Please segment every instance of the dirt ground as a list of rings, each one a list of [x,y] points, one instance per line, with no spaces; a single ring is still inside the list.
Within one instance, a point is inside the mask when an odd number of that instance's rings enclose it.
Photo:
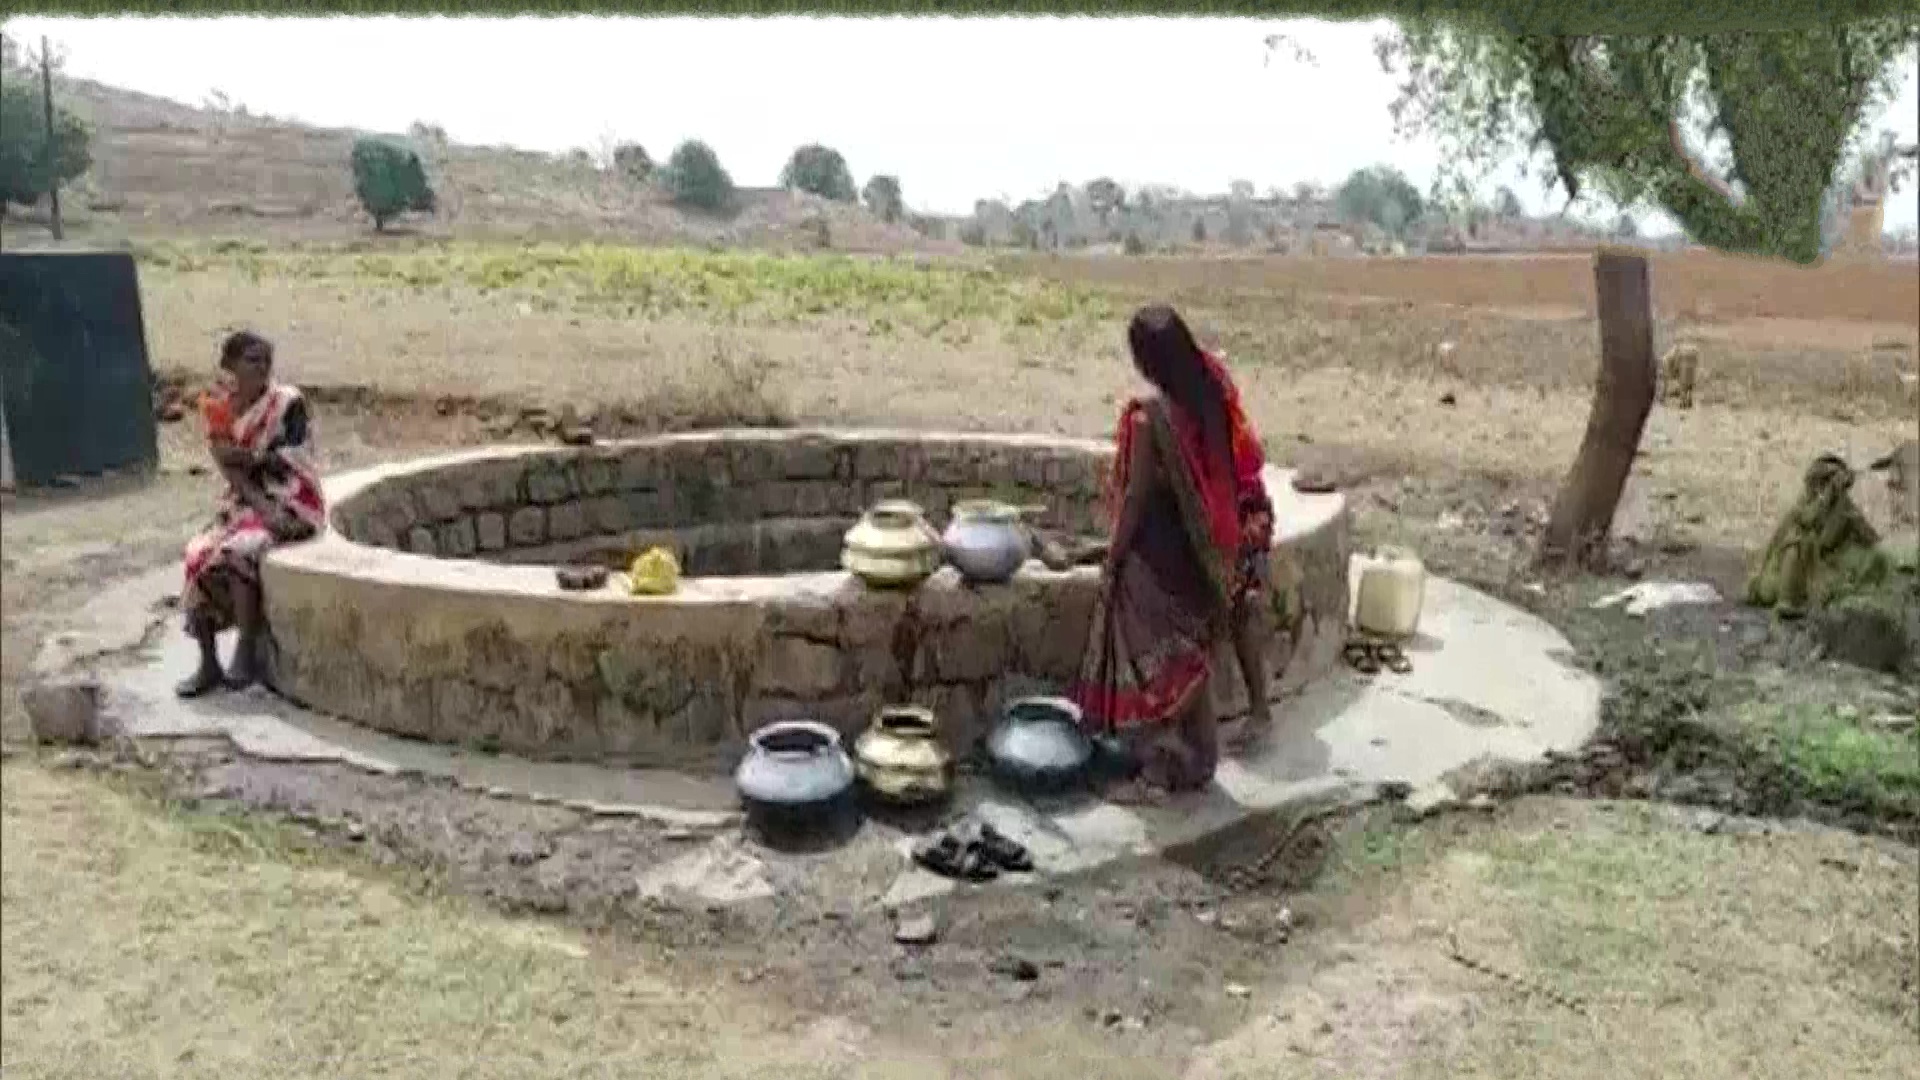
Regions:
[[[141,763],[27,749],[15,694],[36,642],[103,581],[169,561],[212,497],[190,424],[164,425],[160,476],[8,498],[5,504],[4,941],[0,951],[0,1065],[9,1077],[317,1075],[1026,1076],[1899,1076],[1920,1065],[1920,859],[1910,845],[1728,816],[1733,811],[1821,815],[1821,805],[1756,801],[1741,761],[1709,776],[1655,754],[1493,810],[1407,824],[1383,808],[1309,830],[1273,881],[1236,893],[1221,870],[1273,838],[1281,823],[1048,888],[958,896],[939,911],[940,941],[918,951],[893,944],[888,921],[815,902],[779,911],[672,913],[637,898],[635,871],[685,840],[640,822],[603,822],[333,769],[248,764],[211,745]],[[1448,274],[1348,276],[1331,261],[1252,271],[1153,260],[1006,265],[996,290],[1076,297],[1058,321],[978,318],[928,332],[857,319],[663,311],[636,316],[504,290],[376,285],[326,263],[316,277],[261,277],[220,261],[142,272],[155,365],[174,378],[198,377],[225,327],[250,323],[277,340],[291,377],[315,388],[328,469],[494,439],[524,404],[576,405],[616,426],[623,406],[640,426],[738,407],[767,419],[1103,432],[1127,378],[1115,319],[1141,297],[1172,296],[1229,348],[1275,457],[1332,465],[1346,480],[1364,539],[1415,538],[1436,569],[1518,598],[1565,625],[1593,662],[1659,671],[1685,639],[1730,635],[1701,701],[1745,724],[1783,682],[1805,684],[1808,708],[1876,702],[1846,733],[1913,704],[1898,685],[1833,672],[1766,620],[1587,624],[1592,581],[1532,593],[1524,556],[1583,425],[1596,344],[1572,271],[1445,286]],[[1871,346],[1914,339],[1913,296],[1838,277],[1816,334],[1797,278],[1725,275],[1663,305],[1662,332],[1711,327],[1699,408],[1656,412],[1639,474],[1646,509],[1629,550],[1642,574],[1704,577],[1732,590],[1815,452],[1837,447],[1857,462],[1913,426]],[[1876,766],[1897,815],[1920,779]],[[1838,753],[1781,720],[1796,753]],[[1762,343],[1763,319],[1803,320]],[[1678,264],[1656,267],[1656,282],[1690,280]]]

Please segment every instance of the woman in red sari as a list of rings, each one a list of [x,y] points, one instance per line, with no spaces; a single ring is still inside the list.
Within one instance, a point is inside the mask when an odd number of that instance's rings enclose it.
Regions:
[[[199,643],[199,669],[177,687],[182,697],[195,697],[221,687],[244,688],[260,678],[260,648],[265,628],[260,582],[260,560],[270,547],[313,537],[325,526],[325,505],[311,449],[311,425],[306,404],[297,388],[272,379],[273,351],[270,342],[245,330],[224,340],[220,361],[226,392],[223,409],[208,412],[211,454],[227,484],[215,522],[188,544],[185,554],[185,587],[182,599],[187,631]],[[240,636],[230,670],[222,670],[216,643],[218,633],[236,627]]]
[[[1264,587],[1273,509],[1261,478],[1264,454],[1239,402],[1237,389],[1219,358],[1202,350],[1186,325],[1172,308],[1156,304],[1139,310],[1128,329],[1134,363],[1155,392],[1129,401],[1120,417],[1111,490],[1116,506],[1102,589],[1080,675],[1071,693],[1093,734],[1121,736],[1140,768],[1133,798],[1152,790],[1190,791],[1210,784],[1219,757],[1217,722],[1208,688],[1216,646],[1231,637],[1250,695],[1249,739],[1270,725],[1261,620],[1254,600]]]

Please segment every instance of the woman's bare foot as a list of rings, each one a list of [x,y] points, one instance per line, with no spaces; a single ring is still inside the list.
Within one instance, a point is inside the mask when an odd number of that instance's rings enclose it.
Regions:
[[[1238,721],[1226,740],[1228,750],[1235,755],[1242,755],[1261,748],[1266,744],[1273,730],[1273,719],[1270,710],[1262,708],[1252,712]]]
[[[1130,780],[1120,781],[1105,788],[1101,795],[1105,801],[1122,806],[1149,806],[1163,804],[1171,794],[1166,788],[1142,778],[1137,777]]]
[[[198,698],[218,689],[224,688],[227,682],[225,673],[216,665],[203,664],[190,676],[176,685],[176,695],[184,699]]]

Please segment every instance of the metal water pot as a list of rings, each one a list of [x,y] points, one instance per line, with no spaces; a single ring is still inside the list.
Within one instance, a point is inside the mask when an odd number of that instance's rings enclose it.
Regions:
[[[750,735],[747,750],[734,773],[735,785],[750,823],[766,835],[785,838],[821,831],[832,831],[857,821],[854,766],[835,729],[811,720],[773,722]]]
[[[951,794],[954,777],[954,759],[939,740],[937,718],[929,708],[907,705],[893,705],[880,709],[869,728],[856,739],[853,755],[859,777],[872,795],[888,803],[913,805],[937,802]]]
[[[1032,555],[1030,536],[1022,520],[1021,508],[993,500],[980,499],[959,502],[954,505],[950,522],[942,538],[946,559],[959,570],[965,581],[977,584],[1000,583],[1010,580]]]
[[[987,738],[987,752],[992,773],[997,780],[1023,794],[1058,794],[1077,789],[1087,781],[1094,754],[1094,745],[1081,728],[1082,714],[1077,705],[1065,698],[1040,696],[1020,698],[1003,707],[1001,719]]]
[[[940,537],[927,522],[920,506],[908,500],[886,500],[875,505],[845,534],[842,567],[870,585],[890,588],[909,587],[918,584],[938,570],[942,556]]]

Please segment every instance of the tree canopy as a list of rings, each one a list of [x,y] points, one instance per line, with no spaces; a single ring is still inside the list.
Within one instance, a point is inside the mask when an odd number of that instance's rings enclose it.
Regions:
[[[649,179],[654,169],[654,163],[645,148],[638,143],[624,142],[614,146],[611,156],[611,162],[614,168],[620,175],[637,182],[643,182]]]
[[[1517,152],[1549,157],[1554,180],[1573,200],[1593,188],[1623,206],[1648,205],[1665,209],[1697,242],[1726,251],[1816,262],[1823,254],[1823,221],[1833,185],[1870,109],[1883,103],[1897,87],[1898,61],[1920,45],[1920,20],[1905,12],[1807,26],[1788,32],[1618,36],[1535,36],[1516,33],[1484,18],[1406,19],[1376,46],[1382,66],[1404,78],[1392,112],[1401,135],[1429,134],[1441,142],[1445,180],[1467,187]],[[1705,162],[1687,137],[1696,130],[1715,160]]]
[[[432,213],[436,202],[419,155],[414,149],[386,139],[363,137],[355,140],[350,159],[356,197],[374,222],[377,231],[384,230],[389,221],[406,212]]]
[[[85,124],[69,111],[55,104],[52,153],[49,157],[43,99],[38,84],[19,63],[18,51],[11,51],[0,60],[7,69],[0,79],[0,216],[4,216],[6,204],[35,205],[56,182],[64,186],[84,174],[91,165],[90,134]]]
[[[869,210],[884,221],[890,223],[898,222],[905,213],[901,184],[897,177],[889,175],[875,175],[869,179],[862,192],[862,198]]]
[[[678,145],[670,157],[665,170],[665,185],[675,203],[709,211],[720,211],[732,201],[734,194],[733,181],[710,146],[698,140],[688,140]]]
[[[837,150],[817,144],[807,144],[796,149],[780,175],[780,185],[790,190],[804,191],[825,198],[842,202],[854,202],[856,198],[855,182],[845,159]]]
[[[1334,197],[1336,211],[1346,220],[1356,222],[1371,222],[1395,237],[1403,234],[1405,229],[1425,217],[1426,205],[1418,189],[1398,170],[1390,166],[1377,165],[1356,170],[1337,188]]]

